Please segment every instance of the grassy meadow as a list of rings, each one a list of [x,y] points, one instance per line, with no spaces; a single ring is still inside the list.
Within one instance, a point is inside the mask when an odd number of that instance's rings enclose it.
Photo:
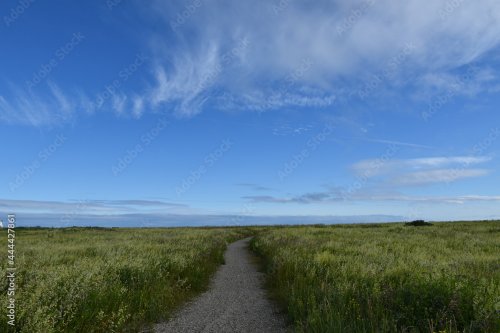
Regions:
[[[223,254],[228,243],[251,234],[248,228],[113,229],[87,228],[47,229],[29,229],[17,228],[16,233],[16,265],[17,269],[16,292],[16,331],[29,333],[40,332],[136,332],[147,323],[152,323],[171,314],[172,310],[191,297],[205,289],[211,275],[223,261]],[[0,311],[0,332],[8,332],[6,306],[1,306]],[[5,276],[7,246],[0,254],[0,275]],[[0,300],[1,304],[7,305],[7,282],[4,278]],[[5,229],[0,234],[3,240],[7,240]]]
[[[250,235],[255,235],[250,247],[262,258],[263,267],[267,273],[270,293],[283,307],[288,314],[294,331],[305,332],[500,332],[500,222],[466,222],[462,223],[437,223],[432,226],[414,227],[397,224],[267,227],[142,229],[67,228],[63,229],[16,229],[17,300],[16,307],[16,332],[136,332],[170,316],[175,309],[207,288],[209,279],[223,260],[223,254],[228,243]],[[6,307],[0,308],[0,332],[7,332]],[[0,253],[0,274],[5,276],[7,249]],[[7,282],[4,278],[0,302],[6,304]],[[5,230],[1,230],[0,236],[6,240]]]
[[[311,226],[274,228],[267,232],[259,234],[252,242],[252,248],[263,257],[272,293],[286,310],[295,329],[301,332],[500,332],[500,222],[462,222],[456,223],[436,223],[432,226],[416,227],[394,224]]]

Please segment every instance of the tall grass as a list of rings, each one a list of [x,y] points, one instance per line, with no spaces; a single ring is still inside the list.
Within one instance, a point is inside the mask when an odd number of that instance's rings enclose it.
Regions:
[[[205,228],[175,229],[95,229],[70,228],[66,229],[17,229],[16,242],[17,289],[16,298],[16,332],[111,332],[136,331],[146,323],[152,323],[168,316],[182,302],[206,288],[210,276],[222,262],[226,244],[249,234],[249,229],[239,228],[215,229]],[[2,306],[0,310],[0,331],[7,332],[6,307]],[[5,277],[7,246],[0,254],[0,274]],[[6,306],[7,282],[2,278],[0,303]],[[7,239],[5,232],[0,232],[2,239]]]
[[[500,222],[471,222],[467,223],[438,223],[430,227],[413,227],[400,224],[279,228],[259,235],[252,241],[252,248],[264,258],[271,288],[278,299],[286,308],[297,332],[500,332]]]

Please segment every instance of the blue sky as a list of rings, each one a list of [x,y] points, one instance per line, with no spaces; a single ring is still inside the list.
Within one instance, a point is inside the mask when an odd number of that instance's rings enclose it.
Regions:
[[[97,224],[106,220],[141,216],[142,221],[180,216],[236,216],[233,223],[241,223],[246,216],[366,216],[396,220],[420,218],[442,220],[499,218],[500,78],[500,4],[495,1],[464,2],[460,1],[348,1],[226,1],[204,0],[136,2],[132,1],[41,2],[25,0],[2,2],[0,35],[5,51],[0,53],[0,134],[2,161],[0,168],[0,210],[28,217],[33,224],[48,219],[52,225],[74,224],[81,219]]]

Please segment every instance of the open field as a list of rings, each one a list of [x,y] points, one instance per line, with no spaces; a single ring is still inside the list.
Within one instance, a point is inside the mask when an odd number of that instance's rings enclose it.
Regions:
[[[271,292],[287,312],[293,327],[300,332],[500,332],[500,222],[463,222],[457,223],[437,223],[432,226],[416,227],[393,224],[269,227],[142,229],[69,228],[65,229],[16,229],[17,301],[17,332],[134,332],[170,317],[175,309],[207,288],[209,279],[223,261],[223,254],[228,243],[255,234],[251,248],[262,257]],[[5,275],[6,249],[0,256],[1,264],[0,274]],[[0,302],[6,305],[7,283],[4,279]],[[1,320],[0,331],[7,332],[6,320]],[[1,306],[0,316],[6,319],[6,308]],[[5,229],[0,235],[6,241]]]
[[[17,299],[17,332],[111,332],[136,331],[145,323],[152,323],[171,314],[172,310],[189,298],[205,289],[211,275],[222,262],[226,244],[248,235],[249,229],[244,228],[124,229],[77,228],[61,229],[26,229],[19,228],[16,233]],[[0,300],[0,318],[0,332],[7,332],[6,308],[7,284],[4,278]],[[0,274],[5,277],[6,245],[0,256],[1,267]],[[0,235],[5,241],[7,236],[3,230]]]
[[[265,259],[270,285],[275,296],[287,310],[294,325],[299,332],[500,332],[500,222],[466,222],[462,223],[437,223],[432,226],[413,227],[396,224],[275,228],[256,237],[251,246]]]

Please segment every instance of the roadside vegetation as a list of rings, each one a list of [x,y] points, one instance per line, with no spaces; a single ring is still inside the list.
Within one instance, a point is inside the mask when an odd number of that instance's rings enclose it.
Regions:
[[[405,225],[401,223],[393,224],[310,226],[274,228],[255,237],[252,243],[252,249],[263,257],[272,293],[286,310],[297,332],[500,332],[500,222],[435,223],[430,226],[414,227],[422,222]]]
[[[17,228],[16,233],[16,332],[23,332],[135,332],[146,323],[152,323],[169,316],[176,307],[205,289],[211,275],[223,261],[223,255],[227,244],[252,233],[249,228],[187,228],[165,229],[111,229],[97,228],[31,229]],[[6,306],[7,302],[7,280],[3,278],[0,297],[0,332],[14,331],[7,324]],[[5,241],[5,251],[0,252],[0,275],[6,277],[7,248]],[[0,233],[1,239],[7,239],[5,230]]]

